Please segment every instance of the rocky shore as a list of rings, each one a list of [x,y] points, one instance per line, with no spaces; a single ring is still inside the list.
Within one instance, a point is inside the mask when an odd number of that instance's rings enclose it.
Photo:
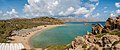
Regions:
[[[120,50],[120,16],[119,16],[114,19],[110,17],[111,18],[108,18],[104,26],[103,26],[100,24],[94,25],[94,27],[92,27],[92,33],[89,33],[88,31],[87,35],[83,36],[84,37],[78,36],[76,37],[74,41],[72,41],[71,46],[68,50]]]

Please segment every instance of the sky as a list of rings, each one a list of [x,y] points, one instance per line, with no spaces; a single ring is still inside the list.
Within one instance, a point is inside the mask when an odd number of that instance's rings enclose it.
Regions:
[[[115,17],[119,15],[120,15],[120,0],[0,0],[0,18],[1,20],[5,19],[18,18],[33,18],[37,17],[46,16],[58,18],[69,18],[81,20],[79,19],[97,20],[105,20],[110,17]]]

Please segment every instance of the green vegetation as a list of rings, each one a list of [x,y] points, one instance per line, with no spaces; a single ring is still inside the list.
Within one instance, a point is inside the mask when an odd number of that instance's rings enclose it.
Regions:
[[[108,34],[112,35],[116,35],[120,37],[120,31],[116,31],[118,32],[114,32],[106,33],[96,34],[96,37],[100,38],[101,37],[104,35]]]
[[[98,50],[98,48],[93,46],[91,46],[86,50]]]
[[[22,49],[20,50],[28,50],[24,48]]]
[[[91,50],[92,48],[92,46],[91,46],[86,50]]]
[[[106,33],[102,33],[100,34],[96,34],[96,37],[100,38],[101,37],[104,35],[106,35]]]
[[[93,50],[98,50],[98,48],[96,47],[94,47]]]
[[[111,48],[105,48],[102,50],[111,50]]]
[[[83,48],[87,48],[87,44],[85,44],[81,47]]]
[[[32,48],[32,49],[29,50],[36,50]]]
[[[63,45],[51,46],[46,49],[48,50],[65,50],[69,48],[71,48],[71,44],[67,44],[69,45]]]
[[[120,38],[120,31],[116,32],[112,32],[108,34],[112,35],[118,35]]]
[[[17,30],[25,29],[30,28],[36,27],[42,25],[48,25],[59,24],[63,24],[63,22],[62,22],[58,19],[47,17],[40,17],[40,18],[26,19],[16,19],[4,20],[0,20],[0,42],[6,42],[11,39],[7,38],[11,36],[13,35],[11,35],[12,31]]]

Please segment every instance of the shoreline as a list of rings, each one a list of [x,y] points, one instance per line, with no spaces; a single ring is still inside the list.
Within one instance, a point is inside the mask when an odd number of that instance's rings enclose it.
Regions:
[[[33,32],[29,32],[30,34],[25,37],[21,37],[21,36],[14,36],[10,38],[15,40],[14,41],[11,41],[11,43],[22,43],[26,49],[31,49],[31,48],[34,48],[31,46],[31,42],[30,41],[33,36],[36,36],[37,34],[40,34],[40,32],[42,32],[43,30],[50,29],[50,28],[53,28],[58,26],[64,26],[64,24],[61,24],[61,25],[46,25],[46,27],[45,26],[39,26],[35,28],[42,28],[40,30],[34,31]],[[39,49],[42,49],[42,48],[39,48]],[[38,32],[39,32],[39,33]]]

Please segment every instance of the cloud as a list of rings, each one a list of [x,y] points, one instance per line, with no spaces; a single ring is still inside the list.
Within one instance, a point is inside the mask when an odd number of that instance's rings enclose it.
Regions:
[[[120,10],[119,9],[115,11],[117,12],[115,13],[120,14]]]
[[[107,13],[109,11],[104,11],[104,13]]]
[[[97,14],[92,15],[92,17],[99,17],[100,15],[100,13],[95,13]]]
[[[36,2],[36,0],[28,0],[28,3],[30,4],[26,4],[24,8],[24,11],[25,13],[30,15],[31,16],[35,16],[33,15],[38,16],[53,16],[60,15],[58,14],[62,11],[68,11],[66,10],[70,11],[68,9],[71,7],[76,8],[74,9],[81,7],[79,5],[81,4],[80,1],[76,0],[63,0],[65,1],[61,0],[40,0]],[[66,12],[64,12],[64,13],[65,13]]]
[[[78,9],[77,9],[75,13],[74,11],[74,14],[79,15],[81,15],[89,13],[89,10],[86,9],[88,8],[82,7]]]
[[[120,8],[120,2],[118,2],[116,3],[115,4],[116,7]]]
[[[18,15],[18,11],[17,13],[15,9],[13,9],[10,11],[2,12],[1,10],[0,14],[1,18],[0,19],[7,19],[16,18],[20,17]]]
[[[118,10],[113,11],[112,10],[110,15],[111,17],[115,17],[119,15],[120,15],[120,9],[116,9]]]
[[[87,3],[86,5],[85,3],[86,7],[88,6],[90,10],[89,9],[89,13],[84,16],[87,18],[93,15],[92,14],[92,13],[95,9],[97,5],[98,7],[99,3],[100,2],[96,3],[95,5]],[[90,4],[90,8],[89,6]]]
[[[75,10],[75,8],[72,7],[68,8],[64,13],[63,11],[58,14],[60,15],[66,16],[72,14]]]
[[[113,13],[111,13],[110,16],[112,17],[116,17],[117,15]]]
[[[94,2],[98,2],[100,0],[90,0],[88,1]]]
[[[24,7],[24,11],[27,17],[31,17],[29,18],[33,17],[48,16],[53,16],[51,17],[58,16],[66,16],[64,17],[71,16],[79,16],[89,14],[90,15],[99,3],[97,1],[96,4],[90,4],[90,2],[87,2],[89,3],[85,5],[85,3],[84,3],[79,0],[28,0],[28,5],[27,3]],[[80,6],[83,5],[85,6]]]

